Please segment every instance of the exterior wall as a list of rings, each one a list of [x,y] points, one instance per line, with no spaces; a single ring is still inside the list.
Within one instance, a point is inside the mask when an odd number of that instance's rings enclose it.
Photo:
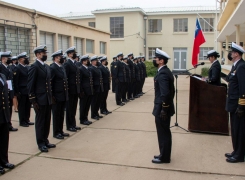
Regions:
[[[116,56],[119,52],[123,52],[125,56],[131,52],[133,52],[135,56],[137,56],[141,53],[143,56],[144,52],[144,40],[137,35],[135,34],[139,32],[140,32],[140,37],[141,35],[144,39],[143,19],[143,15],[141,13],[137,12],[127,12],[123,13],[119,13],[101,14],[95,14],[96,16],[96,27],[99,29],[106,31],[110,31],[110,17],[124,17],[124,38],[112,38],[110,42],[110,53],[111,57]]]
[[[110,48],[107,47],[110,46],[110,33],[85,26],[84,26],[67,21],[63,19],[60,19],[54,16],[49,15],[39,12],[36,14],[31,10],[25,8],[19,7],[13,7],[13,5],[9,5],[5,3],[0,2],[1,6],[0,7],[0,15],[1,19],[4,19],[17,22],[19,23],[6,22],[5,20],[5,24],[23,27],[23,24],[19,24],[21,23],[32,24],[36,23],[36,30],[34,27],[31,31],[35,30],[32,38],[36,40],[32,47],[36,47],[36,46],[40,45],[40,31],[48,32],[53,34],[54,42],[54,51],[58,50],[58,34],[69,36],[69,46],[74,46],[74,37],[82,38],[84,39],[83,43],[83,48],[84,48],[83,52],[86,52],[86,39],[94,40],[94,54],[90,54],[91,56],[95,54],[100,56],[100,41],[106,42],[106,51],[110,60]],[[35,60],[33,54],[30,54],[31,60]],[[2,21],[0,21],[0,25],[4,25]],[[54,52],[49,52],[48,56],[49,56]],[[64,52],[67,49],[63,49]],[[33,18],[29,16],[35,17]]]
[[[197,16],[196,14],[190,14],[174,15],[169,15],[148,16],[147,25],[147,49],[150,47],[162,47],[162,50],[169,54],[172,59],[168,62],[169,69],[173,69],[174,65],[174,55],[173,48],[187,48],[187,55],[186,68],[189,69],[193,67],[191,62],[192,56],[192,52],[194,37],[196,20]],[[173,23],[173,19],[178,19],[181,18],[188,18],[188,32],[174,32],[173,29],[174,24]],[[148,20],[150,19],[162,19],[162,32],[156,33],[148,33]],[[204,32],[204,34],[206,41],[201,47],[215,47],[214,40],[214,32]],[[196,69],[196,73],[200,73],[202,67],[209,67],[210,65],[209,61],[208,60],[200,61],[201,62],[205,62],[205,66],[200,67]],[[204,18],[215,18],[215,14],[202,14],[200,15]],[[147,51],[147,58],[149,57],[148,50]]]
[[[88,23],[91,22],[96,22],[96,19],[94,18],[88,18],[84,19],[68,19],[71,21],[75,23],[80,24],[84,26],[89,26]]]

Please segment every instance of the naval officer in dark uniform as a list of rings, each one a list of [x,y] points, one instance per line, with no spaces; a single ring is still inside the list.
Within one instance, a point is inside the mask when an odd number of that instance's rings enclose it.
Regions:
[[[129,55],[128,53],[128,59],[127,63],[130,70],[130,76],[131,74],[130,82],[128,84],[128,89],[127,98],[130,100],[134,100],[133,95],[134,90],[136,82],[135,75],[135,68],[133,60],[134,59],[133,54],[134,53],[130,53]]]
[[[17,56],[19,64],[18,64],[16,68],[16,72],[14,76],[14,83],[15,95],[17,96],[18,100],[18,108],[19,122],[20,126],[25,127],[29,127],[29,125],[34,125],[34,123],[32,122],[30,122],[30,116],[31,104],[29,100],[27,84],[28,82],[28,70],[27,66],[29,63],[28,57],[26,52],[23,52]]]
[[[170,163],[171,159],[172,136],[170,129],[170,124],[171,116],[175,115],[174,105],[173,101],[175,93],[174,86],[174,78],[172,73],[169,69],[166,64],[170,58],[167,53],[157,48],[155,54],[155,60],[153,60],[154,66],[158,68],[158,72],[154,79],[155,94],[153,114],[155,117],[155,121],[158,139],[160,155],[155,156],[151,163]]]
[[[8,158],[9,137],[9,124],[8,124],[10,120],[9,101],[8,98],[8,89],[7,80],[4,74],[0,73],[0,143],[1,141],[0,150],[0,174],[4,174],[5,172],[4,168],[13,169],[14,167],[14,165],[9,163]]]
[[[231,153],[227,153],[224,155],[228,158],[225,160],[230,163],[244,162],[245,150],[245,63],[243,59],[242,58],[243,53],[245,53],[245,50],[240,46],[234,43],[232,43],[231,49],[231,54],[233,65],[231,71],[228,75],[228,92],[226,102],[226,111],[230,112],[231,134],[232,140],[233,150]]]
[[[107,106],[107,99],[110,88],[110,72],[107,66],[108,66],[107,57],[105,56],[100,59],[101,65],[99,68],[101,70],[103,82],[103,86],[104,92],[102,94],[100,106],[100,113],[106,115],[110,114],[112,112],[108,111]]]
[[[48,152],[48,148],[55,148],[57,145],[50,144],[48,138],[50,130],[51,112],[52,99],[51,80],[51,76],[50,67],[44,63],[47,59],[47,49],[46,45],[40,45],[34,49],[34,53],[36,57],[36,60],[31,66],[28,73],[28,83],[27,85],[28,89],[29,99],[33,105],[36,114],[35,121],[36,138],[38,147],[41,152]]]
[[[117,57],[115,56],[114,55],[113,60],[111,63],[111,69],[110,67],[111,72],[112,84],[112,92],[115,93],[116,91],[116,84],[114,75],[115,65],[116,67]]]
[[[80,84],[81,88],[80,105],[80,124],[87,125],[93,124],[92,123],[92,122],[88,120],[88,114],[90,106],[92,99],[94,87],[93,86],[93,79],[92,74],[90,71],[89,67],[88,67],[90,63],[89,60],[89,55],[85,55],[81,57],[81,64],[82,64],[80,68]]]
[[[17,64],[18,66],[18,60],[17,56],[13,56],[11,57],[12,65],[10,67],[14,75],[16,74]],[[18,112],[18,102],[17,97],[15,92],[14,94],[13,103],[14,111],[17,112]]]
[[[98,67],[99,63],[98,62],[98,56],[94,55],[96,56],[94,56],[90,58],[91,64],[90,68],[89,68],[92,74],[93,78],[93,87],[94,87],[92,99],[91,104],[91,118],[96,120],[100,120],[98,119],[103,118],[103,116],[100,116],[98,112],[99,110],[101,99],[102,93],[104,92],[103,83],[102,74],[99,68]]]
[[[64,119],[64,113],[67,101],[68,101],[68,85],[67,78],[65,70],[63,66],[64,60],[63,56],[63,52],[62,50],[58,50],[58,51],[52,54],[51,56],[53,60],[53,62],[55,62],[50,65],[51,74],[52,94],[52,105],[53,125],[53,137],[59,139],[64,139],[64,137],[68,137],[69,135],[68,133],[64,133],[63,129]]]
[[[10,65],[11,61],[11,56],[12,52],[10,51],[6,52],[0,52],[0,61],[1,59],[0,67],[0,73],[4,74],[7,80],[7,81],[11,82],[12,86],[12,89],[9,89],[8,94],[9,94],[8,99],[9,97],[9,103],[10,109],[9,107],[10,114],[10,118],[8,122],[9,124],[9,131],[18,131],[18,129],[17,128],[13,128],[11,121],[12,115],[12,110],[14,94],[14,89],[13,78],[14,74],[12,70]]]
[[[212,64],[208,72],[208,77],[207,79],[203,79],[208,83],[214,85],[220,86],[221,84],[221,66],[218,60],[216,59],[220,57],[219,53],[214,50],[212,50],[207,53],[207,57]]]
[[[77,126],[76,125],[76,117],[75,119],[77,108],[78,98],[80,95],[80,71],[78,65],[77,67],[77,62],[75,59],[77,58],[76,49],[75,47],[70,47],[70,48],[66,50],[66,55],[67,53],[68,58],[66,63],[64,63],[64,66],[68,80],[68,100],[66,108],[66,122],[67,130],[72,132],[76,132],[77,130],[81,130],[81,128]]]

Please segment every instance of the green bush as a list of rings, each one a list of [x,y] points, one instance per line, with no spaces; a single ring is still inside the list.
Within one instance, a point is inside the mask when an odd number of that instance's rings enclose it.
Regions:
[[[152,61],[145,61],[146,69],[148,78],[149,77],[154,77],[156,75],[157,69],[158,68],[154,67]]]
[[[205,77],[209,76],[208,75],[209,68],[205,67],[201,69],[201,76]]]

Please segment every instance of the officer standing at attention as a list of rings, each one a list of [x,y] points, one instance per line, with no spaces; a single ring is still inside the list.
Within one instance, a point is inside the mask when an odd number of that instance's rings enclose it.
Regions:
[[[91,105],[91,118],[97,120],[99,120],[99,118],[103,118],[103,116],[100,116],[98,113],[100,105],[101,100],[101,96],[104,90],[103,87],[103,83],[102,74],[99,68],[98,67],[99,63],[98,62],[98,56],[94,55],[96,56],[91,57],[90,61],[91,61],[90,71],[91,71],[93,78],[93,84],[94,88]]]
[[[216,59],[220,57],[219,53],[214,50],[212,50],[207,53],[207,57],[212,64],[208,72],[208,77],[207,79],[203,78],[203,80],[210,84],[219,86],[220,84],[221,86],[221,66],[218,60]]]
[[[229,74],[228,75],[228,92],[226,102],[226,111],[230,112],[231,133],[233,149],[233,152],[229,153],[226,153],[225,156],[227,157],[226,161],[230,163],[244,162],[245,150],[245,63],[243,59],[242,58],[243,53],[245,53],[245,50],[240,46],[232,42],[231,50],[231,54],[233,65],[231,70]]]
[[[89,55],[85,55],[81,57],[81,62],[82,66],[80,68],[80,78],[81,82],[80,83],[81,87],[80,106],[80,124],[87,125],[93,124],[92,123],[92,122],[88,120],[88,114],[92,99],[93,93],[93,79],[92,74],[89,69],[88,67],[90,63],[89,60]]]
[[[103,91],[100,105],[100,113],[106,115],[111,113],[113,112],[108,111],[107,106],[107,99],[110,88],[110,72],[107,66],[108,66],[107,57],[105,56],[100,59],[101,65],[99,68],[101,70],[103,82],[103,86],[104,92]]]
[[[51,80],[51,76],[50,67],[44,63],[47,59],[47,49],[46,45],[40,45],[34,49],[34,53],[37,59],[36,60],[31,66],[28,73],[28,81],[27,88],[28,86],[29,99],[33,105],[36,114],[35,121],[36,138],[38,147],[41,152],[48,152],[48,148],[54,148],[57,146],[53,144],[50,144],[48,138],[50,130],[51,112],[52,99]]]
[[[78,55],[77,56],[75,59],[76,61],[76,65],[79,67],[81,67],[82,63],[81,65],[80,58],[82,56]]]
[[[113,58],[113,62],[112,60],[111,65],[110,71],[111,70],[112,84],[112,92],[115,93],[116,91],[116,90],[115,86],[116,88],[115,77],[113,76],[116,64],[117,60],[117,58],[115,55]]]
[[[18,100],[18,108],[19,122],[20,126],[25,127],[29,127],[29,125],[34,125],[34,123],[32,122],[30,122],[30,116],[31,104],[29,100],[27,84],[28,84],[28,70],[27,66],[29,63],[28,57],[26,52],[23,52],[17,56],[19,63],[16,68],[16,72],[14,76],[14,83],[15,95],[17,96]]]
[[[138,64],[137,66],[138,62],[138,57],[135,57],[134,60],[135,77],[134,90],[133,94],[134,98],[138,98],[141,97],[137,94],[139,94],[140,84],[140,70]]]
[[[8,93],[8,87],[6,78],[4,74],[0,73],[0,143],[1,141],[0,150],[0,174],[4,174],[5,172],[4,168],[13,169],[14,167],[14,165],[9,163],[8,158],[9,137],[9,123],[10,119]]]
[[[52,107],[53,123],[53,137],[59,139],[64,139],[64,137],[68,137],[69,135],[68,133],[64,133],[63,131],[64,117],[64,113],[67,101],[68,101],[68,85],[66,73],[64,67],[62,66],[64,62],[63,54],[63,50],[59,50],[51,55],[52,58],[54,62],[50,65],[51,73],[52,94],[52,99],[53,103]]]
[[[128,56],[124,56],[122,63],[123,67],[123,81],[121,81],[122,85],[122,102],[126,103],[130,101],[127,98],[126,100],[126,95],[128,91],[128,87],[129,83],[131,80],[131,74],[130,69],[127,63],[128,59]]]
[[[147,76],[147,74],[145,62],[145,56],[142,56],[141,59],[141,61],[143,69],[143,76],[142,85],[142,89],[143,89],[145,81],[145,79]],[[145,94],[143,91],[141,92],[144,94]]]
[[[174,86],[174,78],[172,73],[169,69],[166,64],[170,58],[167,53],[157,48],[155,54],[155,60],[153,60],[154,66],[158,68],[158,72],[154,79],[155,94],[153,114],[155,117],[156,128],[157,132],[158,140],[160,155],[155,156],[151,163],[158,163],[156,164],[165,163],[170,163],[171,159],[171,155],[172,139],[170,128],[170,122],[171,118],[175,113],[173,101],[175,93]]]
[[[9,102],[10,109],[9,107],[10,114],[10,118],[8,122],[9,124],[9,131],[18,131],[18,129],[17,128],[13,128],[11,121],[12,115],[12,109],[13,103],[14,91],[13,76],[13,72],[9,64],[11,63],[11,56],[12,52],[10,51],[6,52],[0,52],[0,61],[1,59],[0,68],[0,73],[4,74],[8,82],[9,80],[12,84],[12,91],[10,88],[8,92],[9,96]]]
[[[75,47],[71,47],[65,51],[68,57],[68,59],[66,63],[64,63],[64,66],[68,80],[68,100],[66,108],[66,122],[67,130],[72,132],[76,132],[77,130],[81,130],[81,128],[76,126],[76,117],[75,119],[77,108],[78,98],[80,95],[80,72],[79,68],[76,64],[77,62],[75,59],[77,58],[76,49]]]
[[[128,86],[128,91],[127,96],[128,94],[127,98],[130,100],[134,100],[133,95],[133,94],[135,87],[136,82],[135,75],[135,68],[133,60],[134,56],[133,58],[133,53],[129,53],[131,54],[128,54],[128,59],[127,63],[130,69],[131,74],[131,78]]]
[[[11,58],[12,64],[10,67],[14,75],[16,74],[16,69],[18,64],[18,60],[17,56],[14,56]],[[18,102],[17,98],[16,93],[14,94],[13,103],[14,111],[17,112],[18,112]]]
[[[126,104],[122,102],[122,95],[123,91],[124,77],[125,77],[124,74],[125,70],[124,72],[124,66],[122,62],[123,57],[123,53],[121,52],[117,55],[117,59],[118,57],[116,64],[115,62],[114,71],[111,73],[113,73],[113,77],[115,77],[116,89],[116,96],[115,94],[116,100],[116,104],[120,106],[122,106]]]

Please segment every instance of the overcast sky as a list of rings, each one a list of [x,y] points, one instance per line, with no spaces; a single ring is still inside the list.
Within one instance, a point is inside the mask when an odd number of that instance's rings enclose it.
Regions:
[[[41,1],[35,0],[5,0],[3,1],[7,2],[28,8],[54,15],[63,14],[71,12],[87,12],[92,11],[98,9],[102,9],[116,7],[124,6],[131,7],[152,8],[157,7],[168,7],[191,6],[215,6],[215,4],[216,0],[39,0]]]

